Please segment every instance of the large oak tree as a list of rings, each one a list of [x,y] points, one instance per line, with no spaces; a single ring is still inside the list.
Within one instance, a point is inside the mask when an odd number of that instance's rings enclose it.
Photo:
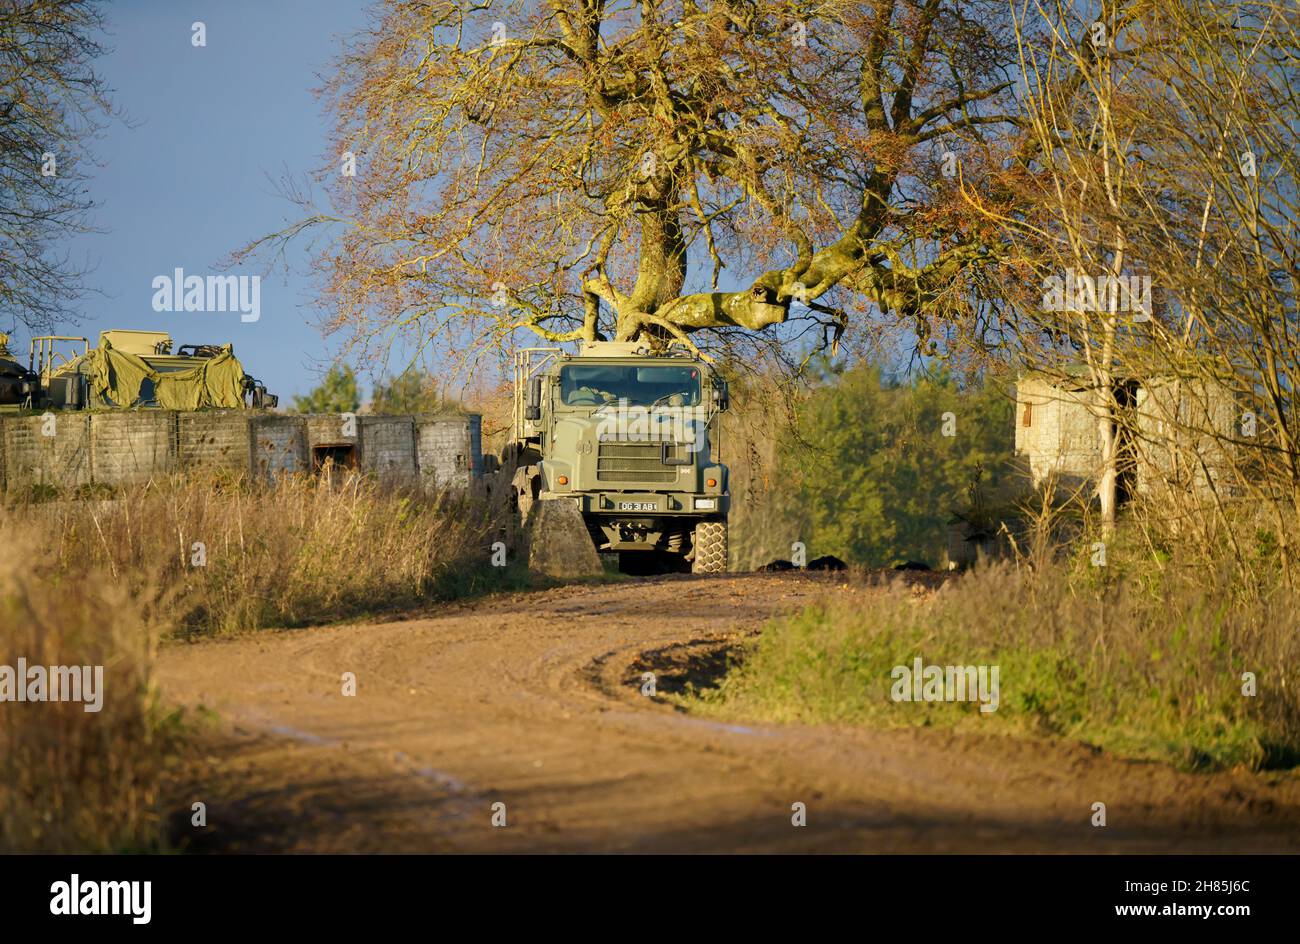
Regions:
[[[454,0],[387,0],[369,31],[350,44],[324,91],[338,123],[326,178],[331,206],[308,212],[290,228],[249,248],[263,248],[323,225],[339,228],[317,260],[325,280],[330,326],[365,342],[403,330],[450,351],[477,352],[501,348],[528,331],[550,342],[596,338],[680,340],[701,329],[763,329],[796,317],[822,322],[836,337],[856,311],[915,319],[923,335],[931,322],[969,309],[979,289],[973,274],[997,237],[954,199],[959,168],[999,157],[983,138],[1014,130],[1014,49],[1004,0],[814,0],[810,2],[606,0],[459,3]]]

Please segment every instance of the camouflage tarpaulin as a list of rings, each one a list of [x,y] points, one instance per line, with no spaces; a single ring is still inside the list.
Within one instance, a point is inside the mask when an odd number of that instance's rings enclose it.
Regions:
[[[115,350],[106,339],[98,348],[87,353],[87,371],[91,387],[99,396],[119,406],[128,407],[134,405],[139,398],[141,383],[153,373],[153,369],[137,356]]]
[[[105,339],[99,348],[91,351],[88,356],[87,370],[91,385],[99,396],[119,406],[130,407],[140,399],[140,389],[146,379],[152,382],[158,404],[165,409],[190,410],[213,407],[220,408],[238,408],[243,406],[243,368],[227,344],[217,356],[191,367],[175,371],[158,371],[139,356],[114,349]]]
[[[210,407],[235,408],[243,406],[243,367],[233,354],[230,346],[226,344],[220,354],[189,369],[159,373],[154,379],[157,398],[161,406],[168,409],[191,410]]]

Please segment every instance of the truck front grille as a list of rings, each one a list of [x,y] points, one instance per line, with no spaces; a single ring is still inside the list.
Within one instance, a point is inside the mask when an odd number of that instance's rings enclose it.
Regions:
[[[663,462],[664,447],[662,443],[601,442],[598,446],[596,479],[600,481],[628,483],[671,483],[677,480],[677,466],[665,466]],[[668,455],[673,458],[684,457],[684,446],[668,444]]]

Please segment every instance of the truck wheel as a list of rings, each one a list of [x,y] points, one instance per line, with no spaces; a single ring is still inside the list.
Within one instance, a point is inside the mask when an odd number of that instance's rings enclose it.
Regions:
[[[725,573],[727,569],[728,548],[727,529],[727,521],[700,521],[695,525],[693,540],[694,554],[692,570],[695,573]]]

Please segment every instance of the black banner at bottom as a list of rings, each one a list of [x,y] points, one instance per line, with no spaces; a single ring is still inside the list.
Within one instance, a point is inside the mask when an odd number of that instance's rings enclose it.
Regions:
[[[665,932],[689,915],[706,914],[733,929],[784,918],[828,930],[828,919],[872,930],[937,922],[949,932],[1030,929],[1108,926],[1184,932],[1194,926],[1214,935],[1292,922],[1294,857],[1256,856],[945,856],[683,857],[179,856],[0,856],[0,891],[7,929],[110,931],[117,934],[265,929],[332,933],[403,925],[450,931],[447,919],[487,918],[486,931],[512,926],[535,931],[577,923],[594,931],[593,917],[615,917],[601,936]]]

